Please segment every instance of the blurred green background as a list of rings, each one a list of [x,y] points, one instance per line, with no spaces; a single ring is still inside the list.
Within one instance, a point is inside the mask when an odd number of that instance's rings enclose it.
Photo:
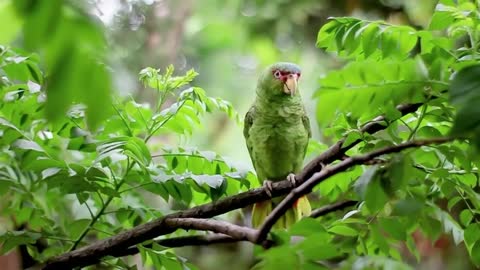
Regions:
[[[144,67],[149,66],[163,69],[170,64],[175,65],[176,73],[183,74],[192,67],[200,74],[193,84],[203,87],[210,96],[217,96],[230,101],[243,117],[254,99],[257,76],[265,66],[278,61],[290,61],[302,66],[301,92],[311,119],[314,139],[329,143],[328,138],[323,138],[314,118],[316,101],[311,96],[319,87],[318,79],[329,70],[341,67],[343,63],[333,55],[326,54],[315,46],[318,30],[331,16],[352,16],[372,20],[383,19],[394,24],[405,24],[420,28],[427,26],[437,0],[298,0],[294,1],[284,0],[197,0],[98,0],[89,2],[89,10],[102,21],[107,30],[110,66],[114,69],[114,88],[122,95],[133,95],[139,102],[148,102],[152,94],[137,81],[137,74]],[[222,115],[206,118],[202,129],[198,130],[190,140],[180,140],[180,144],[187,146],[195,145],[204,150],[212,150],[235,161],[238,167],[252,168],[244,143],[241,126]],[[213,248],[184,248],[178,253],[187,257],[202,269],[224,269],[227,265],[231,270],[248,268],[252,263],[252,250],[249,244],[219,245]]]

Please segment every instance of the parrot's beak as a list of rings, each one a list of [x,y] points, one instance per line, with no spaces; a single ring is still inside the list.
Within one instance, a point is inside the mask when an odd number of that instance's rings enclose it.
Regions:
[[[289,95],[294,96],[297,90],[298,86],[298,75],[296,74],[289,74],[284,84],[284,92],[287,94],[291,94]]]

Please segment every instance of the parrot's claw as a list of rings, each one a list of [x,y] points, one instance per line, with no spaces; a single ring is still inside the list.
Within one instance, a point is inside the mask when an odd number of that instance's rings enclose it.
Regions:
[[[263,186],[265,190],[265,191],[269,197],[272,197],[272,191],[273,189],[272,184],[273,182],[269,180],[264,180],[263,182]]]
[[[286,179],[290,182],[293,187],[295,187],[297,183],[296,177],[295,174],[291,173],[287,175]]]

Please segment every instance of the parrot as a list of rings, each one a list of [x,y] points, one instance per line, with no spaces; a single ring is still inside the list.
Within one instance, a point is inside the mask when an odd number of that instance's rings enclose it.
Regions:
[[[297,64],[285,62],[278,62],[267,67],[261,74],[256,86],[256,97],[253,104],[245,115],[243,133],[249,154],[258,179],[263,185],[267,193],[271,198],[272,182],[288,179],[295,187],[296,183],[295,174],[301,170],[309,139],[311,138],[311,129],[309,119],[306,113],[298,87],[298,82],[301,75],[301,69]],[[310,216],[311,207],[307,197],[303,196],[296,201],[291,209],[277,221],[273,228],[286,229],[305,216]],[[285,197],[279,197],[254,204],[252,212],[252,226],[256,228],[260,226],[273,209]]]

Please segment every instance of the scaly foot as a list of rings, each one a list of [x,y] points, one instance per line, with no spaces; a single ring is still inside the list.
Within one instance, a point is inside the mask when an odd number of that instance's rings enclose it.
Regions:
[[[287,175],[286,179],[290,182],[293,187],[296,187],[297,182],[295,174],[291,173]]]
[[[263,182],[263,186],[266,192],[269,197],[272,197],[272,191],[273,189],[272,184],[273,182],[269,180],[264,180]]]

